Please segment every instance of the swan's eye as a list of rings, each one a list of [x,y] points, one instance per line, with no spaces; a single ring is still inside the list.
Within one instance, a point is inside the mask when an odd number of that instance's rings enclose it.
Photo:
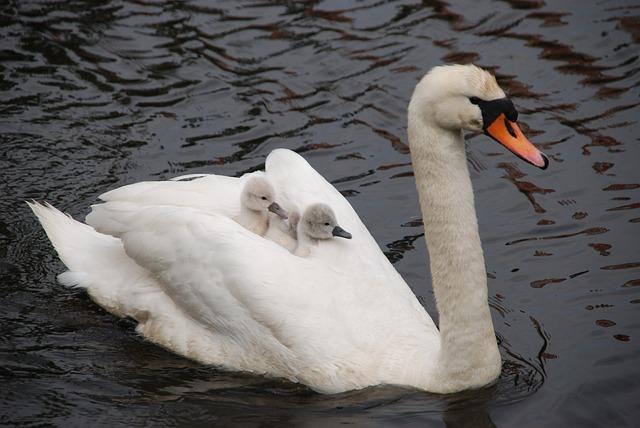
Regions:
[[[475,105],[479,104],[480,100],[478,97],[470,97],[469,100],[472,104],[477,104]]]

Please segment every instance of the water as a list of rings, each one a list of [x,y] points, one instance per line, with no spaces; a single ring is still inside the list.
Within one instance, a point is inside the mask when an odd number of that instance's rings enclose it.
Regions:
[[[10,424],[190,426],[239,423],[256,426],[357,424],[371,426],[629,426],[637,424],[640,387],[640,285],[638,136],[640,9],[634,2],[509,0],[505,1],[328,1],[319,3],[242,1],[13,1],[0,5],[0,129],[3,196],[0,201],[0,422]],[[523,131],[552,158],[547,172],[526,165],[484,136],[469,136],[468,153],[488,271],[492,313],[505,364],[501,378],[492,387],[446,397],[392,387],[380,387],[331,396],[318,395],[299,385],[240,374],[221,373],[166,352],[136,336],[133,322],[115,319],[91,302],[82,291],[65,289],[54,282],[63,268],[23,200],[45,200],[81,219],[102,191],[133,182],[200,172],[235,175],[262,167],[265,155],[278,146],[298,150],[346,195],[431,315],[435,313],[425,262],[425,247],[406,142],[406,106],[414,84],[427,69],[443,62],[472,62],[493,70],[519,109]]]

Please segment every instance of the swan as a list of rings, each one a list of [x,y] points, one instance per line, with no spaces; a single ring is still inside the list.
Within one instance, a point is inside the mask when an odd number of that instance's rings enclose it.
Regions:
[[[297,225],[297,236],[298,240],[295,254],[299,256],[306,257],[310,256],[314,247],[318,245],[321,240],[326,240],[335,237],[341,237],[347,239],[351,239],[352,235],[348,232],[338,225],[334,212],[327,204],[321,203],[316,203],[307,207]]]
[[[397,271],[393,268],[347,200],[299,155],[283,148],[272,151],[265,161],[265,173],[284,203],[302,207],[321,200],[333,209],[341,224],[355,236],[352,240],[329,239],[318,241],[309,257],[298,257],[277,244],[253,234],[226,215],[189,206],[186,195],[174,195],[185,200],[183,206],[142,205],[119,238],[103,234],[48,205],[30,204],[68,271],[60,275],[60,283],[84,288],[96,302],[118,316],[128,315],[138,321],[137,331],[152,341],[175,352],[225,370],[243,371],[300,382],[321,393],[335,393],[382,384],[402,385],[436,393],[451,393],[492,383],[500,373],[501,361],[488,304],[486,274],[464,144],[463,130],[485,133],[530,164],[545,169],[549,160],[527,140],[517,125],[517,111],[490,73],[471,64],[433,67],[417,84],[408,106],[408,139],[424,225],[439,323],[438,329]],[[198,180],[220,180],[224,186],[232,182],[206,176]]]

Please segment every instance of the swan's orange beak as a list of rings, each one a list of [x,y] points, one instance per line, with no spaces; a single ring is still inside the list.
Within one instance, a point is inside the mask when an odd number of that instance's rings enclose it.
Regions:
[[[549,163],[548,158],[531,143],[524,135],[516,123],[507,119],[503,112],[485,129],[486,134],[490,136],[522,159],[542,169],[546,169]]]

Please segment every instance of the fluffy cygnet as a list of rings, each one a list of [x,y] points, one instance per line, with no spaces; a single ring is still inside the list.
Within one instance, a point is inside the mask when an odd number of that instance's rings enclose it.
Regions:
[[[328,205],[321,203],[317,203],[309,206],[304,212],[297,226],[297,234],[298,244],[294,254],[305,257],[309,255],[313,246],[317,245],[319,240],[326,240],[335,237],[340,237],[348,239],[352,238],[351,234],[338,225],[334,212]]]
[[[241,193],[240,208],[240,214],[234,220],[247,229],[263,237],[267,231],[269,223],[269,212],[273,213],[281,219],[287,219],[287,214],[275,200],[275,191],[273,187],[265,177],[252,177],[246,183]]]

